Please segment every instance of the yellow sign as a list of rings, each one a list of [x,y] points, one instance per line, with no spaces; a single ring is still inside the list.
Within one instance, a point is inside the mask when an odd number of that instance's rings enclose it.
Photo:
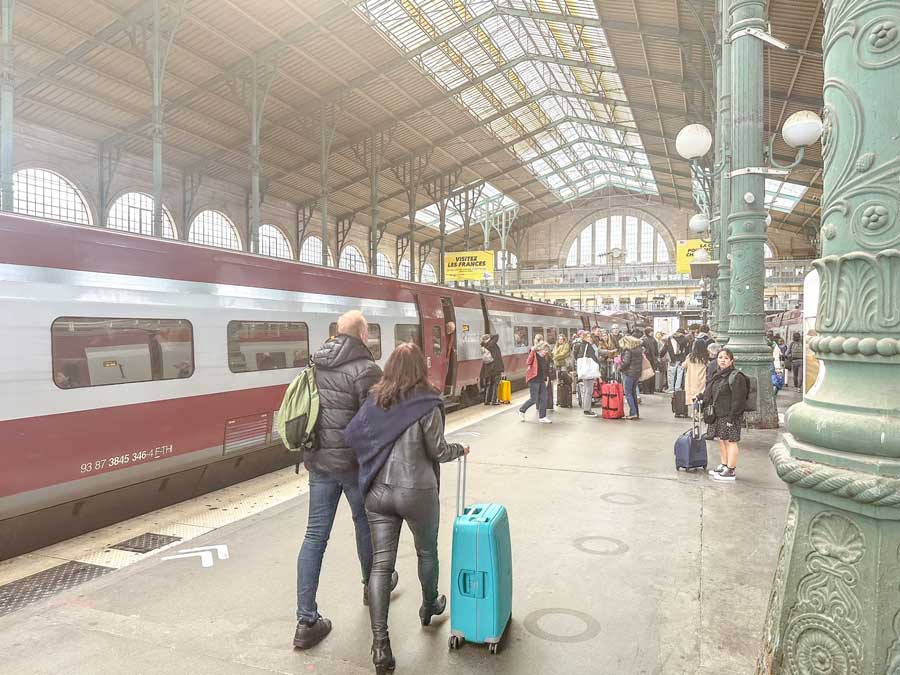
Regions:
[[[711,242],[698,239],[692,239],[690,240],[679,240],[677,243],[677,262],[676,271],[680,274],[690,274],[691,270],[690,265],[697,251],[704,248],[708,254],[707,260],[712,260],[713,251]]]
[[[494,267],[494,251],[468,251],[466,252],[459,252],[445,253],[445,281],[488,281],[493,279]]]

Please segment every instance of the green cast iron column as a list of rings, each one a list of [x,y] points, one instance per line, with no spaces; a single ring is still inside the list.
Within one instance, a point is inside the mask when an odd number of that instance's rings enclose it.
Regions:
[[[770,381],[771,353],[765,342],[764,285],[765,281],[764,246],[766,239],[766,213],[764,207],[764,176],[760,174],[744,174],[731,177],[731,210],[727,218],[728,244],[732,256],[729,334],[729,347],[734,351],[738,367],[750,377],[758,379],[758,399],[756,412],[746,414],[745,418],[749,426],[759,428],[778,428],[778,416]],[[766,31],[766,0],[732,0],[730,8],[732,121],[732,170],[764,166],[763,119],[763,42],[752,35],[734,36],[742,28],[756,28]]]
[[[825,4],[824,67],[825,133],[823,137],[824,185],[821,220],[822,258],[815,262],[821,284],[815,337],[808,344],[821,361],[818,379],[804,401],[787,411],[787,431],[769,453],[780,476],[790,486],[791,500],[765,627],[763,647],[757,669],[758,673],[850,673],[858,675],[895,675],[900,672],[900,354],[900,136],[897,124],[897,93],[900,89],[900,0],[830,0]]]
[[[722,168],[723,172],[719,178],[719,220],[716,225],[719,244],[719,263],[717,293],[717,312],[718,316],[716,332],[717,340],[722,343],[728,343],[729,337],[731,302],[730,298],[731,284],[731,264],[729,259],[728,230],[728,219],[731,208],[731,183],[726,174],[731,169],[731,138],[732,134],[731,117],[731,43],[724,38],[729,34],[731,0],[719,0],[719,30],[721,50],[721,71],[720,88],[717,94],[718,102],[718,124],[719,136],[717,140],[721,159],[724,163]]]

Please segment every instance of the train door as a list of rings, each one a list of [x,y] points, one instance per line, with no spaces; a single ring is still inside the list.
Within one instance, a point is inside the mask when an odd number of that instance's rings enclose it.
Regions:
[[[444,391],[446,385],[450,361],[446,322],[452,320],[446,317],[444,299],[437,295],[417,294],[416,298],[422,333],[423,351],[426,360],[429,382],[440,391]]]
[[[443,312],[445,328],[446,346],[448,365],[444,388],[444,394],[449,396],[453,394],[453,389],[456,378],[457,356],[457,333],[455,311],[451,298],[442,296],[441,301]]]

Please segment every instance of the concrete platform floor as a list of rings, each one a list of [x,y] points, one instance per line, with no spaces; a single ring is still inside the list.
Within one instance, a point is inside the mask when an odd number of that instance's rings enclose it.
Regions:
[[[439,617],[426,630],[419,626],[415,552],[405,528],[397,566],[401,582],[392,599],[390,626],[398,673],[490,673],[719,674],[752,672],[789,496],[766,458],[776,432],[745,432],[737,483],[715,483],[705,474],[675,473],[671,445],[688,423],[672,419],[667,395],[645,396],[641,422],[585,419],[579,410],[556,410],[553,425],[537,425],[533,411],[523,424],[512,409],[453,432],[452,439],[471,443],[468,502],[499,501],[509,508],[513,543],[514,575],[513,620],[498,656],[475,644],[448,652],[449,618]],[[334,631],[322,644],[307,652],[293,651],[296,554],[305,529],[307,497],[303,495],[164,551],[0,619],[0,674],[204,673],[301,673],[350,674],[371,672],[369,617],[363,606],[349,510],[342,504],[326,556],[319,594],[320,611],[334,621]],[[447,592],[456,467],[445,466],[442,483],[441,590]],[[230,557],[203,568],[198,557],[163,560],[182,549],[227,544]],[[710,443],[712,463],[717,449]]]

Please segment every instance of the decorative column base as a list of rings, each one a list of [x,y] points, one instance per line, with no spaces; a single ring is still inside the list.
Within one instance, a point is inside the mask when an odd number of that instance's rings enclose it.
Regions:
[[[859,467],[861,458],[804,444],[788,433],[769,453],[780,478],[789,484],[792,495],[765,624],[763,642],[756,669],[758,675],[788,673],[850,675],[900,675],[900,459],[869,461],[869,470],[832,466],[819,460]]]

